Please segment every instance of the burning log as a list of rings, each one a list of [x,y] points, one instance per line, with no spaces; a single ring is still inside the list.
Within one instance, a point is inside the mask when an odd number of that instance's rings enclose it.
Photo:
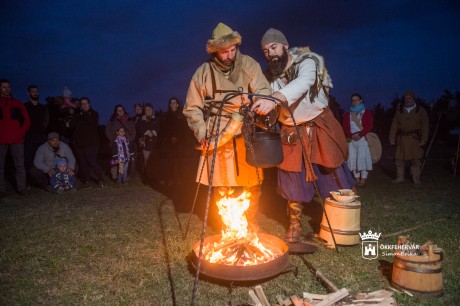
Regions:
[[[222,217],[225,226],[222,235],[222,239],[212,244],[205,245],[203,253],[205,260],[209,260],[212,263],[243,266],[263,263],[274,259],[281,256],[282,252],[271,251],[278,249],[272,247],[268,240],[265,242],[270,246],[266,247],[258,238],[257,234],[248,230],[248,224],[245,216],[245,212],[249,207],[249,193],[245,193],[235,198],[229,197],[233,192],[231,190],[227,196],[222,195],[222,199],[216,203],[219,208],[219,213]]]
[[[235,198],[224,196],[216,203],[224,225],[222,234],[206,238],[203,243],[200,271],[209,276],[221,279],[230,280],[253,280],[265,278],[273,276],[284,270],[288,263],[288,249],[285,243],[277,237],[266,234],[253,232],[249,230],[245,213],[249,206],[249,199],[250,193],[244,193]],[[192,249],[195,256],[192,260],[197,261],[201,246],[200,242],[197,242]]]

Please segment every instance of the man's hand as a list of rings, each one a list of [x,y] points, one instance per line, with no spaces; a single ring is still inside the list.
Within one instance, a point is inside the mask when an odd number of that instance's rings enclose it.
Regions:
[[[74,174],[74,170],[70,168],[67,168],[67,172],[68,174],[73,176]]]
[[[208,140],[206,139],[202,139],[200,142],[200,144],[201,148],[206,149],[206,148],[208,145]]]
[[[352,136],[352,140],[357,141],[362,137],[357,133],[358,134],[353,134]]]
[[[268,114],[271,110],[275,109],[276,105],[276,102],[272,100],[261,98],[262,99],[258,99],[253,105],[252,104],[251,111],[255,112],[260,115],[264,115]]]

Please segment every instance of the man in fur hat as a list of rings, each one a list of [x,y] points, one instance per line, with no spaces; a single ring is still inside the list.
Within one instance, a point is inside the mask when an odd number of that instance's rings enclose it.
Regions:
[[[271,28],[262,37],[261,46],[268,63],[268,70],[266,74],[278,103],[283,105],[280,110],[279,120],[282,124],[281,133],[283,148],[284,160],[278,167],[278,193],[284,198],[288,200],[290,224],[284,239],[290,243],[297,243],[302,242],[301,238],[302,232],[301,219],[304,202],[312,202],[316,185],[322,197],[329,196],[329,192],[353,187],[355,182],[346,165],[348,150],[347,142],[342,127],[328,107],[328,91],[332,84],[324,64],[322,57],[310,51],[308,47],[302,47],[288,49],[289,44],[284,34],[278,30]],[[266,114],[275,107],[272,100],[260,99],[253,104],[253,110],[262,115]],[[300,138],[296,130],[295,125],[299,126]],[[303,155],[302,145],[301,140],[306,150]],[[292,111],[292,116],[286,106]],[[313,246],[310,251],[314,251]]]
[[[208,185],[208,178],[210,174],[213,150],[206,150],[207,146],[213,143],[217,132],[217,107],[212,107],[211,101],[219,102],[230,92],[237,92],[241,88],[252,93],[268,95],[272,92],[270,86],[262,72],[259,64],[249,56],[240,53],[239,48],[242,39],[240,34],[223,23],[219,23],[212,33],[212,37],[207,41],[206,48],[210,58],[198,68],[193,76],[189,87],[183,112],[203,151],[198,170],[197,178],[199,180],[203,162],[206,163],[200,183]],[[220,193],[216,191],[227,191],[228,187],[243,189],[251,193],[250,207],[246,215],[251,223],[256,211],[260,194],[260,183],[262,179],[262,171],[246,163],[246,151],[243,136],[240,129],[236,129],[234,135],[224,135],[229,129],[222,131],[229,121],[232,114],[238,113],[242,103],[249,104],[247,95],[234,97],[225,103],[219,129],[221,139],[230,140],[217,148],[212,184],[216,189],[214,195],[218,198]],[[202,111],[211,108],[206,117]]]
[[[389,140],[391,145],[396,145],[395,159],[396,169],[396,179],[391,182],[398,183],[404,182],[405,174],[405,162],[410,160],[412,180],[414,184],[420,184],[421,160],[424,153],[422,146],[426,145],[428,139],[429,129],[429,119],[426,110],[417,104],[415,93],[409,91],[404,94],[399,110],[395,114],[390,129]]]

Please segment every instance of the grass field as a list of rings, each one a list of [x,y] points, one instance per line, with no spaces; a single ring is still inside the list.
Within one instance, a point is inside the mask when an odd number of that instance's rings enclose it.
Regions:
[[[189,262],[191,246],[200,239],[206,190],[202,188],[195,214],[191,216],[191,227],[186,239],[182,238],[188,218],[195,187],[192,183],[183,184],[181,188],[160,191],[133,180],[129,185],[121,187],[111,184],[105,189],[95,188],[80,190],[76,194],[54,195],[32,188],[26,198],[11,193],[0,201],[0,305],[190,305],[195,274]],[[408,182],[395,185],[390,183],[389,168],[377,167],[371,174],[367,187],[360,190],[362,232],[370,230],[387,234],[424,224],[409,233],[414,243],[422,244],[429,239],[444,249],[443,274],[444,297],[436,299],[423,299],[396,293],[399,305],[460,305],[460,223],[458,219],[460,208],[459,192],[460,176],[455,177],[442,161],[428,163],[424,170],[421,187]],[[319,269],[340,288],[346,287],[353,293],[374,291],[388,286],[393,257],[381,256],[376,260],[366,260],[361,257],[361,245],[340,248],[338,253],[319,244],[318,252],[310,255],[291,255],[288,262],[299,269],[297,276],[290,272],[260,282],[271,303],[276,303],[276,295],[300,295],[304,292],[324,294],[328,293],[310,271],[309,265]],[[231,299],[240,306],[251,302],[247,291],[259,283],[234,284],[231,290],[228,283],[213,281],[204,277],[199,282],[196,305],[227,305]],[[267,173],[258,220],[260,231],[282,237],[286,227],[285,202],[274,193],[273,171]],[[304,215],[305,233],[317,230],[322,210],[317,202],[308,205]],[[219,233],[219,222],[215,215],[215,210],[211,210],[207,235]],[[394,237],[380,239],[380,243],[395,244],[398,239]]]

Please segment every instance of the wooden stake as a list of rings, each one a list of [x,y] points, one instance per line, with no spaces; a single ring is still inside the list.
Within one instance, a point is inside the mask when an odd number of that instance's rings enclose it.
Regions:
[[[324,284],[333,292],[337,292],[338,290],[338,288],[328,279],[327,279],[319,269],[316,269],[316,277]]]
[[[336,302],[348,296],[349,294],[348,290],[345,288],[343,288],[331,294],[325,299],[317,304],[315,305],[318,306],[327,306],[332,305]]]
[[[303,296],[305,299],[318,300],[324,300],[329,295],[324,295],[309,293],[305,292],[304,291]]]
[[[262,288],[260,285],[257,285],[255,288],[255,292],[257,296],[261,302],[263,306],[270,306],[270,303],[268,301],[267,297],[266,297]]]
[[[251,299],[254,303],[257,306],[263,306],[262,304],[256,295],[253,290],[249,290],[249,295]]]
[[[301,302],[297,296],[294,295],[290,297],[291,300],[294,305],[295,306],[304,306],[303,303],[304,302]]]

